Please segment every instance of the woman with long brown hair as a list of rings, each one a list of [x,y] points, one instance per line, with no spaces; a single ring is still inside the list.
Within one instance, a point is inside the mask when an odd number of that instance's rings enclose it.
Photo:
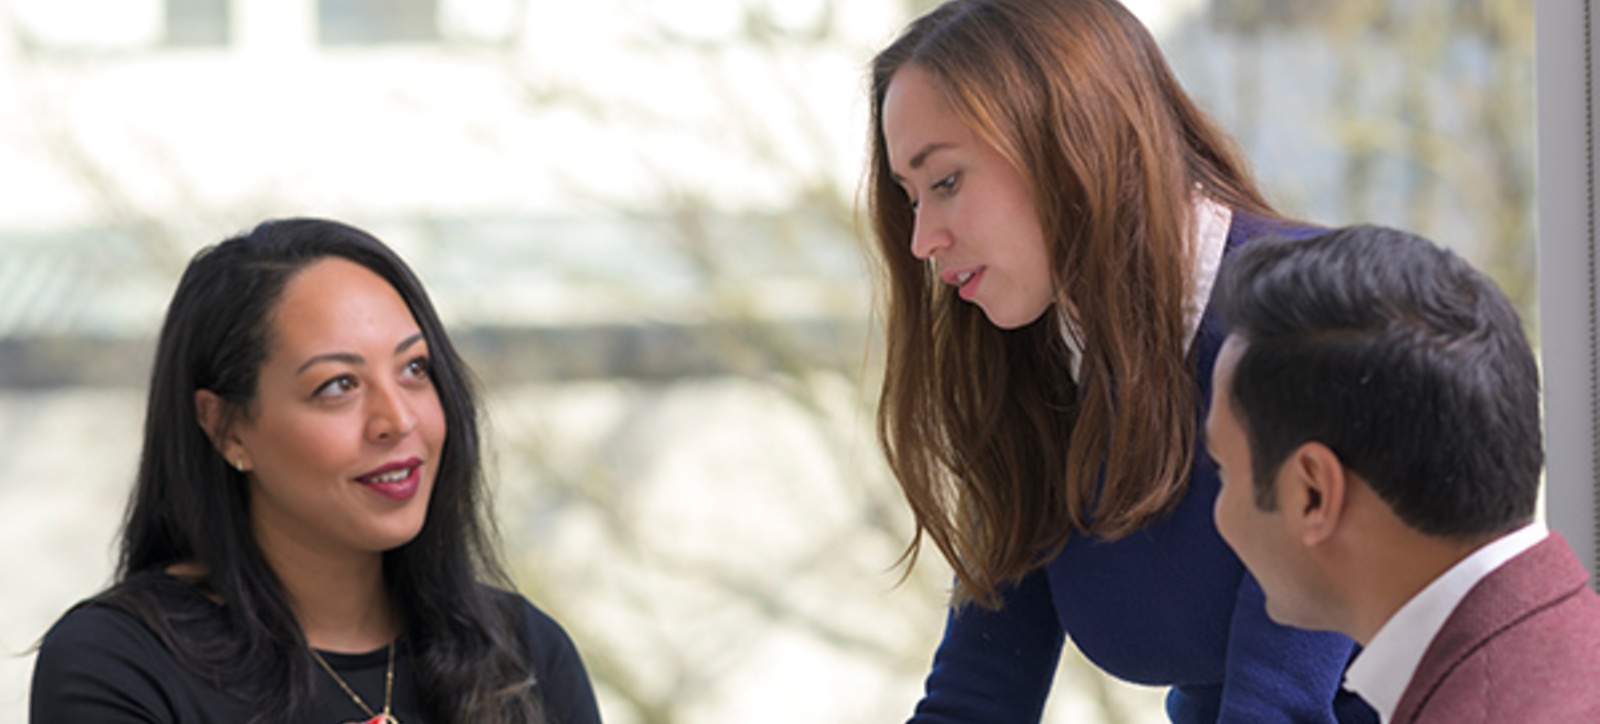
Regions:
[[[1217,534],[1211,516],[1219,480],[1197,437],[1221,334],[1205,312],[1209,290],[1226,250],[1263,235],[1298,236],[1315,231],[1273,211],[1228,137],[1185,95],[1146,29],[1115,0],[952,0],[913,22],[873,63],[871,164],[868,193],[886,309],[887,367],[878,419],[880,441],[915,515],[917,531],[906,552],[913,561],[926,535],[955,569],[952,609],[915,722],[1025,722],[1039,719],[1065,635],[1106,672],[1137,683],[1171,686],[1166,709],[1174,722],[1300,722],[1375,721],[1370,709],[1338,688],[1354,644],[1343,636],[1284,628],[1267,619],[1260,588]]]

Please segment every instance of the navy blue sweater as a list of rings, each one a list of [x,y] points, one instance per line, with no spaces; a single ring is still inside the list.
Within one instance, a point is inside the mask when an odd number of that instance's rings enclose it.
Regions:
[[[1075,534],[1056,558],[1004,590],[1004,607],[993,613],[973,604],[952,611],[913,721],[917,724],[1013,724],[1039,721],[1066,635],[1088,658],[1111,675],[1140,684],[1170,686],[1166,712],[1177,724],[1377,722],[1376,714],[1355,696],[1340,689],[1343,672],[1353,652],[1354,642],[1339,634],[1303,631],[1274,624],[1265,614],[1263,592],[1215,530],[1211,510],[1220,485],[1214,463],[1201,448],[1184,497],[1169,517],[1115,542]],[[1195,339],[1201,422],[1210,403],[1212,366],[1224,335],[1208,310]],[[1228,238],[1228,249],[1266,233],[1303,237],[1318,231],[1310,227],[1272,228],[1236,214]]]

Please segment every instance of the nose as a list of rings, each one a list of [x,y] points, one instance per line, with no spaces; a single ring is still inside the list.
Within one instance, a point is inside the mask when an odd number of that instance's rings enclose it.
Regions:
[[[414,412],[405,392],[394,385],[373,385],[368,398],[369,408],[366,429],[368,439],[375,442],[388,442],[403,438],[411,433],[418,426],[418,418]]]
[[[922,260],[932,259],[939,252],[950,246],[952,239],[940,216],[926,204],[918,206],[915,211],[911,241],[911,252],[915,258]]]

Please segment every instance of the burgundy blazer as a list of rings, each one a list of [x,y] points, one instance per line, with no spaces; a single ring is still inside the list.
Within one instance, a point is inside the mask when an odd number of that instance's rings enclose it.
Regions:
[[[1470,590],[1429,645],[1395,711],[1392,724],[1484,724],[1500,722],[1522,724],[1595,724],[1600,721],[1600,597],[1587,587],[1588,574],[1560,534],[1553,532],[1546,539],[1493,571]]]

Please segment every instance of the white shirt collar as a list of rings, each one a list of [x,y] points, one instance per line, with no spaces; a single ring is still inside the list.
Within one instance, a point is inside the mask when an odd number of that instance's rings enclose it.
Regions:
[[[1187,240],[1193,253],[1191,296],[1185,300],[1185,351],[1190,346],[1197,333],[1221,264],[1232,219],[1232,209],[1196,192]],[[1071,353],[1071,375],[1075,381],[1079,378],[1084,343],[1081,330],[1068,313],[1060,314],[1063,336]]]
[[[1345,688],[1357,694],[1377,711],[1381,722],[1389,722],[1425,651],[1451,614],[1472,588],[1491,572],[1544,539],[1548,532],[1544,523],[1534,522],[1483,546],[1442,574],[1407,602],[1388,619],[1352,663],[1346,673]]]

